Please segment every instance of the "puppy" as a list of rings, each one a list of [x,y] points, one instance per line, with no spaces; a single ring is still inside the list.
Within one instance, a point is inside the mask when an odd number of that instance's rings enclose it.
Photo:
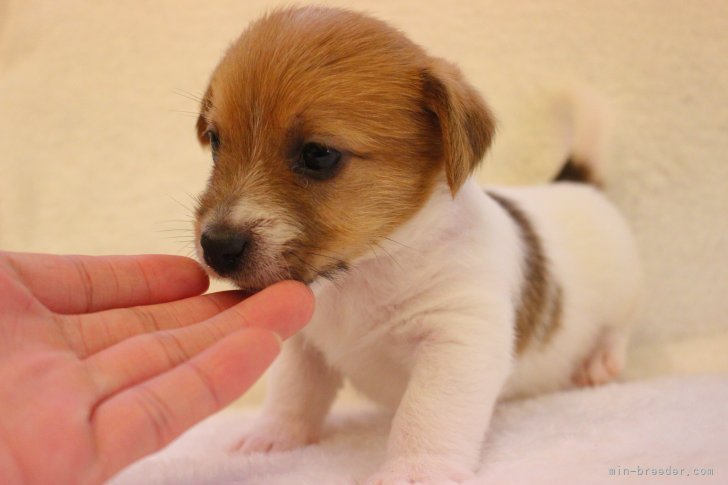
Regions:
[[[586,134],[574,142],[575,152],[553,184],[538,187],[481,189],[470,177],[492,140],[495,122],[484,102],[453,65],[429,55],[396,30],[377,20],[344,10],[306,7],[278,10],[253,23],[229,49],[214,72],[203,99],[197,129],[200,141],[211,148],[214,168],[196,213],[197,252],[213,275],[229,279],[242,289],[257,290],[287,277],[311,284],[318,304],[309,327],[287,342],[274,368],[262,417],[237,445],[244,453],[290,450],[316,441],[330,406],[344,378],[369,397],[395,411],[384,465],[367,483],[458,483],[472,478],[495,402],[503,398],[608,381],[624,367],[626,338],[640,288],[638,259],[630,231],[616,210],[593,185],[597,155]]]

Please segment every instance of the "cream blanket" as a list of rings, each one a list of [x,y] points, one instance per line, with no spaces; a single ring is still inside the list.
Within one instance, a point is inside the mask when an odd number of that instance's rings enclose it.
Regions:
[[[560,393],[501,404],[497,409],[484,448],[482,467],[474,484],[523,485],[546,484],[606,484],[635,483],[728,484],[728,375],[649,380]],[[231,409],[211,418],[189,431],[167,449],[132,466],[112,481],[112,485],[196,485],[211,484],[318,485],[352,485],[377,469],[384,459],[384,449],[389,426],[389,417],[370,410],[337,411],[330,417],[321,443],[290,452],[268,455],[248,455],[229,454],[224,450],[254,418],[255,410]]]

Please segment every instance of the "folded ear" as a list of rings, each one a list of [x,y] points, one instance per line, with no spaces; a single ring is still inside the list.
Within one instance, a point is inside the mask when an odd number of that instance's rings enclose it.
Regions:
[[[209,139],[206,134],[208,127],[208,116],[212,103],[211,96],[212,98],[212,91],[210,86],[208,86],[201,101],[200,112],[196,122],[196,130],[198,139],[201,145],[205,146],[209,144]]]
[[[480,162],[491,142],[495,128],[493,118],[483,99],[465,80],[457,67],[441,59],[433,59],[430,65],[422,73],[425,101],[426,108],[434,114],[438,120],[441,133],[444,162],[447,179],[452,195],[455,195]]]

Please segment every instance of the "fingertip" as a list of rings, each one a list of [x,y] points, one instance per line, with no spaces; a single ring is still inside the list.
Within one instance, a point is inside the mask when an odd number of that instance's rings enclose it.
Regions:
[[[278,283],[270,287],[271,292],[277,293],[279,301],[285,305],[288,309],[285,330],[281,335],[284,339],[289,337],[300,330],[311,320],[315,307],[315,299],[312,290],[306,285],[297,281],[286,280]]]
[[[315,307],[315,298],[313,292],[309,286],[299,281],[287,280],[276,284],[288,293],[288,300],[290,304],[297,308],[303,321],[301,323],[302,326],[310,320],[313,314]]]
[[[275,284],[259,292],[242,302],[237,308],[237,313],[243,317],[248,327],[259,327],[273,331],[285,339],[297,332],[310,320],[314,310],[314,297],[309,288],[301,283],[292,281],[284,281]]]
[[[202,293],[208,289],[210,282],[209,276],[199,262],[190,258],[179,256],[171,256],[176,261],[174,266],[178,272],[177,276],[181,278],[185,278],[192,282],[192,281],[197,282]]]
[[[202,294],[209,288],[210,282],[208,274],[196,260],[187,257],[170,255],[148,255],[143,257],[146,261],[153,272],[163,278],[170,283],[170,286],[178,289],[184,289],[184,296],[192,296]]]
[[[266,328],[256,327],[247,327],[231,334],[224,339],[231,339],[246,343],[245,347],[254,348],[260,350],[265,354],[276,353],[281,348],[282,340],[281,336],[274,331]]]

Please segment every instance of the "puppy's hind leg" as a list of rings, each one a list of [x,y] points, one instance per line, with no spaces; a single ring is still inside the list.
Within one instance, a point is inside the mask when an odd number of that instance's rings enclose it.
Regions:
[[[573,373],[572,380],[576,386],[591,386],[604,384],[613,380],[623,371],[626,361],[626,351],[629,335],[629,329],[620,327],[606,327],[598,337],[594,346]]]

